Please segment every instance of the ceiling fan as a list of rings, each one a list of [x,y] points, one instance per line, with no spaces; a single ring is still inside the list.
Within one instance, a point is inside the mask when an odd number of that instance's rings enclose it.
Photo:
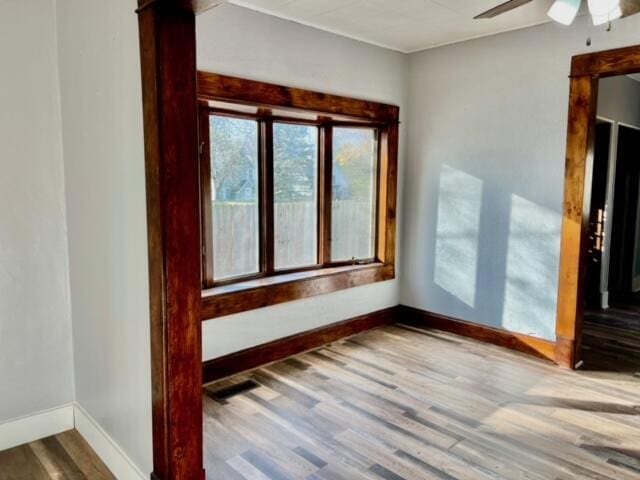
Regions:
[[[616,19],[632,15],[640,12],[640,0],[586,0],[589,12],[592,18],[594,25],[601,25]],[[555,0],[548,12],[548,16],[554,20],[565,25],[570,25],[577,15],[583,0]],[[531,2],[533,0],[509,0],[474,17],[474,19],[483,19],[492,18],[507,12]]]

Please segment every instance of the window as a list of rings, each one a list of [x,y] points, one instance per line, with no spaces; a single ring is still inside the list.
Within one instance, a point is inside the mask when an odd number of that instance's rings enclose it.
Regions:
[[[213,246],[214,280],[222,280],[254,274],[260,271],[259,258],[259,205],[258,172],[258,128],[257,121],[211,115],[210,120],[211,156],[211,191],[213,235]]]
[[[350,99],[199,72],[200,98],[203,252],[203,298],[252,292],[241,299],[230,299],[221,310],[212,303],[208,311],[213,317],[292,299],[391,278],[394,274],[395,224],[395,166],[397,151],[397,107]],[[277,292],[253,294],[278,284],[287,285]],[[308,282],[295,288],[290,285],[297,282]]]
[[[273,135],[274,163],[274,254],[275,270],[283,270],[308,266],[318,264],[318,132],[317,127],[293,124],[275,123]]]
[[[287,272],[348,264],[363,264],[375,262],[378,149],[379,128],[370,126],[343,127],[324,122],[321,126],[298,122],[293,118],[279,121],[268,118],[250,117],[238,112],[217,113],[216,109],[208,109],[209,129],[211,217],[204,220],[211,223],[212,239],[211,252],[213,280],[210,286]],[[323,176],[331,175],[330,188],[321,195],[331,210],[321,222],[320,217],[327,208],[319,200],[319,192],[327,187],[320,184],[320,163],[324,166]],[[320,159],[319,139],[332,136],[332,147],[323,151]],[[320,246],[325,238],[329,240],[325,251],[321,251]]]
[[[361,259],[370,259],[375,257],[375,226],[377,191],[377,166],[378,162],[377,141],[377,131],[366,128],[335,128],[333,137],[332,196],[332,214],[331,255],[333,260],[338,261]]]

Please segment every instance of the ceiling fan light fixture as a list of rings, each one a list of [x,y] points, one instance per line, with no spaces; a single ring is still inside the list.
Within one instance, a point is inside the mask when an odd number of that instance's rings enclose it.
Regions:
[[[616,7],[613,11],[607,14],[601,15],[597,15],[593,14],[591,15],[594,26],[596,26],[604,24],[621,17],[623,13],[620,7]]]
[[[564,25],[571,25],[573,22],[580,8],[581,0],[556,0],[547,13],[549,17],[555,21]]]
[[[601,25],[621,17],[623,13],[620,4],[620,0],[588,0],[588,6],[592,19],[594,25]]]

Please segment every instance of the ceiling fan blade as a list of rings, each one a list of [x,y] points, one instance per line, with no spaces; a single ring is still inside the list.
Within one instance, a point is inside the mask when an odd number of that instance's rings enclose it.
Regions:
[[[640,0],[620,0],[620,6],[623,12],[622,17],[627,17],[635,14],[640,12]]]
[[[474,19],[483,19],[492,18],[499,15],[507,12],[514,9],[526,4],[533,0],[509,0],[474,17]]]

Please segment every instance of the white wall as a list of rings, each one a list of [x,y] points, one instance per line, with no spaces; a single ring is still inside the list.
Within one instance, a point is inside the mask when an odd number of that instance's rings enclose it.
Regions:
[[[73,401],[73,369],[64,189],[54,5],[53,0],[6,0],[0,3],[0,151],[0,272],[0,422],[58,406]]]
[[[223,5],[197,17],[198,47],[198,68],[207,71],[399,105],[404,119],[406,103],[407,56],[232,5]],[[365,286],[208,321],[203,326],[203,355],[205,360],[309,329],[398,304],[399,297],[397,280]],[[401,125],[400,156],[400,176],[403,167],[405,127]]]
[[[60,66],[64,150],[75,364],[76,400],[146,474],[152,471],[150,359],[144,153],[138,33],[135,3],[130,0],[67,0],[56,2]]]
[[[640,15],[615,22],[611,33],[588,26],[586,17],[579,18],[572,27],[549,24],[439,48],[411,55],[409,87],[409,142],[404,195],[402,303],[457,318],[547,338],[554,339],[569,85],[568,75],[572,55],[640,43]],[[585,45],[587,35],[593,36],[592,48]]]

